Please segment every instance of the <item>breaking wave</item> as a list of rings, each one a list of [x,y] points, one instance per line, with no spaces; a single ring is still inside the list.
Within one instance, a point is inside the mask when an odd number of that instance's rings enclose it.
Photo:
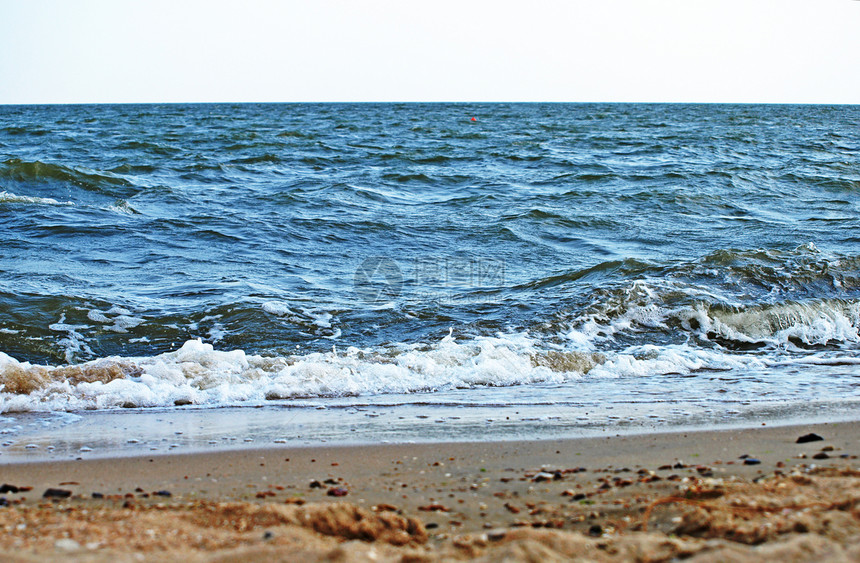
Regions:
[[[407,346],[362,350],[357,348],[298,356],[270,356],[250,355],[241,350],[219,351],[199,340],[188,341],[179,350],[147,358],[125,358],[113,357],[65,367],[38,366],[18,361],[0,352],[0,412],[39,410],[73,410],[130,407],[150,407],[192,404],[218,406],[312,397],[355,396],[369,394],[430,392],[442,389],[517,385],[531,383],[558,383],[582,376],[606,359],[598,354],[539,350],[527,335],[507,338],[485,338],[459,343],[450,335],[431,347]]]
[[[252,405],[307,398],[426,393],[448,390],[538,384],[549,385],[572,384],[583,378],[649,377],[702,372],[739,372],[801,362],[810,365],[853,365],[860,360],[852,350],[860,338],[860,304],[856,301],[824,300],[732,309],[699,303],[674,309],[666,307],[655,291],[638,281],[630,289],[625,309],[581,319],[553,336],[525,332],[455,338],[453,333],[432,344],[401,344],[290,355],[255,355],[241,350],[221,351],[200,340],[190,340],[174,351],[150,357],[111,357],[60,367],[33,365],[0,353],[0,412],[158,407]],[[140,322],[121,309],[90,312],[90,319],[119,332]],[[269,314],[309,316],[309,311],[293,311],[283,303],[269,302],[264,307]],[[331,317],[317,314],[314,323],[328,326]]]

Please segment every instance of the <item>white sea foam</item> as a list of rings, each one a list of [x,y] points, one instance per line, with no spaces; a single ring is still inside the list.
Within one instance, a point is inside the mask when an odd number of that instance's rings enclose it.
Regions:
[[[278,316],[285,316],[295,314],[289,307],[287,303],[280,301],[270,301],[262,304],[262,309],[266,312]]]
[[[341,329],[333,325],[336,319],[330,311],[306,308],[291,309],[286,303],[279,301],[267,301],[260,306],[265,312],[280,317],[285,321],[301,328],[301,334],[308,336],[314,336],[334,340],[338,339],[342,333]]]
[[[687,374],[701,370],[724,370],[763,367],[768,364],[762,359],[739,356],[706,349],[695,348],[685,345],[659,347],[650,345],[632,347],[597,366],[589,373],[589,377],[610,377],[615,378],[636,376],[640,377],[659,374]]]
[[[484,386],[506,386],[543,383],[559,384],[587,377],[641,377],[671,373],[688,373],[701,369],[730,369],[750,364],[748,360],[684,345],[672,347],[641,346],[608,355],[545,349],[533,336],[523,333],[457,340],[451,334],[431,346],[406,345],[376,349],[351,348],[284,357],[250,355],[241,350],[220,351],[199,340],[189,340],[178,350],[152,357],[134,358],[108,358],[75,366],[81,371],[99,374],[113,373],[110,377],[73,383],[63,368],[41,368],[20,362],[4,354],[0,358],[0,382],[6,370],[49,372],[56,369],[59,376],[26,395],[0,391],[0,411],[105,409],[131,406],[142,407],[172,406],[177,403],[211,405],[261,404],[269,400],[288,400],[297,398],[431,392]],[[124,377],[109,371],[111,363],[121,366]]]
[[[136,374],[111,380],[71,384],[68,379],[52,380],[47,385],[28,394],[0,393],[0,411],[100,409],[134,405],[140,407],[171,406],[177,401],[208,405],[259,403],[273,399],[320,396],[342,396],[387,393],[408,393],[477,386],[500,386],[545,382],[561,382],[580,377],[582,373],[558,371],[534,361],[534,341],[526,335],[468,340],[460,343],[450,335],[431,347],[407,346],[382,350],[361,350],[357,348],[289,357],[269,357],[250,355],[241,350],[219,351],[197,339],[189,341],[176,351],[149,358],[106,358],[100,362],[122,362],[135,365]],[[53,369],[31,366],[4,355],[0,359],[0,377],[3,370]],[[77,366],[85,370],[93,367],[91,362]]]
[[[75,204],[69,201],[62,202],[52,198],[48,198],[32,196],[22,196],[3,190],[5,191],[0,191],[0,203],[25,204],[53,205],[72,206]]]
[[[87,314],[88,319],[98,323],[108,325],[107,330],[118,333],[126,333],[130,329],[138,326],[144,322],[144,319],[133,316],[131,312],[124,308],[118,307],[113,307],[107,311],[94,310],[89,310]],[[79,329],[84,327],[75,327]]]
[[[66,335],[57,342],[65,348],[65,355],[66,361],[71,363],[76,355],[81,353],[92,354],[92,351],[86,342],[86,338],[79,332],[79,329],[89,328],[83,325],[73,325],[64,323],[66,318],[64,313],[62,313],[59,321],[48,326],[50,330],[58,332],[64,332]]]
[[[96,310],[91,310],[87,312],[87,317],[92,321],[105,324],[109,324],[111,321],[105,314],[100,311]]]

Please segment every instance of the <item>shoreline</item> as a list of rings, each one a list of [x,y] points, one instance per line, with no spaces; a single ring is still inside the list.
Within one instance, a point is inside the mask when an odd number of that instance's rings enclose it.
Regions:
[[[356,561],[368,558],[372,549],[384,560],[420,557],[418,560],[495,558],[507,552],[514,560],[528,560],[525,545],[567,558],[572,545],[578,549],[601,541],[617,549],[618,559],[627,561],[633,547],[670,542],[669,559],[682,553],[746,557],[765,546],[793,551],[787,543],[813,541],[813,548],[860,555],[860,493],[851,492],[843,509],[832,508],[848,492],[860,490],[860,434],[855,421],[534,441],[283,447],[80,460],[0,463],[1,481],[31,490],[1,494],[0,525],[9,531],[2,542],[6,552],[27,560],[60,554],[96,561],[142,553],[145,559],[183,558],[202,561],[220,557],[283,557],[284,542],[304,546],[310,559],[325,560],[345,551]],[[769,494],[769,501],[755,500],[756,507],[807,499],[809,505],[836,510],[840,532],[815,531],[808,522],[739,542],[738,530],[745,526],[730,507]],[[703,512],[717,518],[723,504],[735,523],[719,534],[705,523],[684,532]],[[763,515],[773,521],[814,516],[788,508]],[[172,540],[168,528],[185,530],[201,540],[192,542]],[[824,439],[802,444],[795,443],[799,436],[815,433]],[[360,521],[380,532],[355,533]],[[118,520],[130,524],[125,536],[115,531]],[[50,489],[61,491],[55,498],[41,496]],[[17,529],[10,522],[29,522],[26,529]],[[663,507],[660,500],[682,496]]]
[[[3,428],[0,452],[0,466],[15,463],[193,454],[205,454],[291,448],[366,447],[376,445],[421,445],[582,439],[705,431],[740,431],[765,425],[769,427],[860,421],[859,402],[852,399],[839,403],[820,403],[813,401],[805,405],[760,405],[731,417],[697,414],[667,420],[648,413],[646,405],[638,405],[626,418],[619,407],[593,416],[581,409],[553,409],[548,416],[546,406],[519,405],[500,409],[480,406],[410,405],[340,405],[334,408],[231,407],[184,409],[146,409],[43,413],[9,413],[0,416],[11,432]]]

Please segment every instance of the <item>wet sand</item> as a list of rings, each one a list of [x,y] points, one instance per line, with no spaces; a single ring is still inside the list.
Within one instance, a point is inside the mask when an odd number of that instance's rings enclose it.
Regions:
[[[24,561],[63,558],[85,561],[163,560],[224,561],[256,559],[346,561],[523,560],[661,561],[684,557],[696,561],[746,560],[843,561],[860,560],[860,425],[851,422],[826,424],[536,441],[281,448],[0,465],[0,499],[0,547],[7,559]],[[815,433],[824,439],[797,444],[798,436]]]

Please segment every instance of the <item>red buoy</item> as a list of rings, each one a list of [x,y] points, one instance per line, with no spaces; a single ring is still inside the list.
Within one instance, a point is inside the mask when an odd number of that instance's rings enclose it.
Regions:
[[[474,122],[478,121],[477,120],[476,117],[471,117],[471,121]]]

